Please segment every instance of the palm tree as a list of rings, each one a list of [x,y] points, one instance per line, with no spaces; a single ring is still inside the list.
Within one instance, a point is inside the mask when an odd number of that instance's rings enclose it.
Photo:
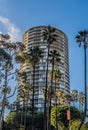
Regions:
[[[74,104],[75,107],[75,102],[77,102],[78,98],[78,91],[74,89],[75,90],[72,90],[71,96],[71,100]]]
[[[50,111],[51,109],[51,104],[52,96],[52,92],[53,80],[53,76],[55,63],[60,61],[59,55],[60,56],[58,52],[55,50],[52,51],[51,50],[49,54],[50,60],[51,65],[52,63],[52,73],[50,79],[51,77],[51,89],[50,102]]]
[[[83,113],[83,108],[85,101],[85,94],[82,92],[80,92],[79,95],[79,103],[82,107],[82,111]],[[79,107],[79,109],[80,109],[80,108]]]
[[[23,123],[23,118],[22,117],[23,117],[23,112],[24,112],[24,129],[26,129],[26,116],[27,116],[27,108],[28,106],[27,105],[30,98],[29,93],[31,91],[31,84],[27,81],[27,73],[25,71],[22,71],[22,72],[18,72],[18,75],[19,75],[19,80],[21,80],[21,83],[19,84],[19,94],[18,95],[19,95],[18,98],[22,100],[23,103],[23,106],[22,109],[24,109],[24,111],[23,110],[21,111],[21,122],[20,122],[21,124],[20,124],[20,128],[22,126]],[[25,112],[24,111],[25,111]]]
[[[88,44],[88,31],[86,30],[78,32],[78,35],[74,38],[76,38],[76,42],[79,43],[79,48],[83,43],[84,53],[84,83],[85,97],[85,105],[83,117],[82,119],[79,127],[78,130],[80,130],[80,128],[81,128],[86,116],[87,106],[87,78],[86,69],[87,71],[86,62],[86,57],[87,59],[86,55],[86,51]]]
[[[44,96],[45,98],[44,102],[45,100],[44,105],[44,130],[47,130],[47,124],[46,126],[47,122],[47,114],[46,107],[47,93],[48,79],[48,69],[49,57],[50,45],[54,42],[56,41],[57,35],[55,33],[56,29],[54,27],[48,26],[47,28],[43,30],[43,35],[44,41],[47,41],[47,50],[48,48],[47,57],[47,63],[46,76],[46,81],[45,92],[45,96]]]
[[[57,100],[58,96],[62,96],[58,94],[61,94],[58,92],[62,92],[63,91],[58,91],[56,87],[57,80],[58,81],[61,77],[61,73],[59,69],[54,68],[53,74],[53,78],[52,79],[55,84],[54,94],[55,96],[55,100],[56,114],[56,130],[58,130],[57,117]],[[49,73],[49,76],[51,79],[52,75],[52,69]]]
[[[56,130],[58,130],[57,115],[57,97],[56,93],[57,89],[56,86],[56,82],[61,78],[61,74],[60,70],[56,69],[54,72],[54,76],[55,86],[55,96],[56,94],[55,99],[56,112]]]
[[[70,104],[71,98],[70,94],[65,93],[64,96],[65,105],[69,106]]]
[[[33,88],[32,99],[32,130],[34,130],[34,98],[35,88],[34,90],[35,86],[35,71],[36,63],[38,63],[40,59],[40,58],[44,57],[42,55],[42,50],[39,49],[39,47],[34,47],[33,49],[31,48],[28,55],[29,55],[31,65],[33,66],[33,82],[32,86],[33,84],[32,90]]]
[[[58,102],[59,105],[65,105],[65,101],[64,94],[63,90],[59,90],[61,89],[57,90],[56,94],[58,98],[59,101]]]
[[[52,73],[50,78],[51,80],[51,89],[50,100],[49,113],[49,124],[50,122],[50,116],[51,108],[52,94],[53,80],[53,76],[55,63],[58,63],[60,60],[59,56],[61,55],[55,50],[51,50],[53,51],[50,51],[49,55],[50,59],[50,63],[52,64],[52,72],[51,70]]]
[[[15,58],[17,62],[23,63],[27,63],[28,65],[32,67],[33,70],[31,71],[33,72],[32,75],[32,82],[33,80],[32,85],[32,130],[34,130],[34,100],[35,86],[35,72],[36,64],[39,62],[40,58],[44,57],[42,55],[42,50],[40,50],[40,49],[37,45],[36,47],[30,48],[29,52],[27,54],[24,49],[24,52],[22,54],[20,53],[15,57],[17,58]]]
[[[53,72],[53,79],[52,79],[55,84],[54,95],[55,93],[55,99],[57,99],[57,97],[62,97],[62,91],[57,89],[56,85],[57,81],[61,78],[61,74],[60,70],[55,68]],[[51,79],[52,75],[52,69],[49,73],[49,76]],[[54,103],[56,104],[56,102]],[[57,105],[55,105],[55,106],[56,106]]]

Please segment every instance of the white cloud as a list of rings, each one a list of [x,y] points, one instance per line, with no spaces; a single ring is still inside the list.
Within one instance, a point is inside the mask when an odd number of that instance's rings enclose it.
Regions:
[[[21,39],[20,29],[14,24],[10,22],[11,21],[7,18],[0,16],[0,21],[4,26],[4,27],[7,32],[5,32],[11,36],[11,40],[15,42],[16,41],[20,41]]]

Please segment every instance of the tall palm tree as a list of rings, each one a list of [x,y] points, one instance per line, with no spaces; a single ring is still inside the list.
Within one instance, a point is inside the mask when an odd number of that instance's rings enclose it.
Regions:
[[[29,93],[28,93],[30,89],[29,90],[30,86],[31,85],[28,85],[26,86],[27,82],[27,72],[26,74],[25,70],[21,72],[20,70],[17,70],[17,77],[19,80],[20,81],[21,81],[19,85],[19,91],[17,92],[19,92],[18,96],[19,94],[18,98],[21,99],[22,103],[21,110],[21,115],[20,128],[23,127],[24,127],[25,130],[26,125],[25,127],[26,123],[26,108],[25,111],[25,118],[23,119],[25,105],[29,97]],[[25,48],[26,48],[24,45],[24,47],[21,52],[21,48],[15,55],[15,59],[16,63],[25,64],[26,62],[29,66],[30,64],[30,60],[31,62],[29,55],[26,51]],[[29,87],[27,88],[26,89],[27,86]],[[28,91],[25,91],[26,90]],[[26,107],[27,109],[27,106]]]
[[[59,55],[60,56],[58,52],[55,50],[52,51],[51,50],[49,54],[50,60],[51,65],[52,63],[52,69],[51,73],[52,71],[51,78],[51,89],[50,102],[50,111],[51,109],[51,104],[52,96],[52,92],[53,80],[53,75],[54,71],[55,67],[54,69],[55,63],[56,63],[60,61]]]
[[[86,51],[88,44],[88,30],[86,30],[78,32],[78,35],[74,38],[76,38],[76,42],[79,43],[79,48],[83,43],[84,53],[84,82],[85,96],[85,107],[83,117],[82,119],[79,127],[78,130],[80,130],[80,128],[81,128],[86,116],[87,106],[87,86],[86,88],[87,84],[87,78],[86,69],[87,71],[86,62],[87,56],[86,55]]]
[[[56,130],[58,130],[57,115],[57,97],[56,93],[57,89],[56,87],[56,83],[61,77],[61,73],[59,69],[55,69],[54,71],[54,75],[53,79],[55,82],[55,101],[56,113]]]
[[[59,95],[59,92],[62,92],[60,91],[58,91],[56,87],[56,84],[61,77],[61,73],[59,69],[54,68],[53,74],[53,78],[52,79],[55,84],[54,93],[55,102],[56,112],[56,130],[58,130],[57,117],[57,106],[58,102],[57,104],[57,99]],[[51,80],[52,74],[52,69],[49,73],[49,76]],[[58,93],[57,94],[57,92],[58,92]],[[60,94],[60,96],[61,96],[61,95]]]
[[[21,55],[21,53],[17,55],[15,59],[17,60],[15,61],[22,63],[26,63],[30,66],[31,66],[33,70],[32,71],[32,82],[33,80],[32,85],[32,130],[34,130],[34,100],[35,86],[35,72],[36,64],[39,62],[40,58],[44,57],[42,55],[42,50],[40,50],[40,49],[37,45],[35,48],[35,46],[32,48],[30,48],[28,53],[27,53],[24,51]]]
[[[56,62],[57,64],[60,60],[59,56],[60,58],[60,54],[55,50],[51,50],[53,51],[50,51],[49,55],[50,59],[50,63],[52,64],[52,72],[51,70],[52,73],[50,79],[51,77],[51,89],[50,100],[49,113],[49,124],[50,122],[50,116],[51,108],[52,94],[53,80],[53,75],[55,67],[54,67]]]
[[[26,116],[27,116],[27,107],[28,107],[27,105],[30,98],[29,93],[31,91],[31,84],[27,81],[27,73],[24,70],[23,72],[20,72],[18,74],[19,75],[19,78],[21,80],[21,83],[19,84],[19,94],[18,94],[19,96],[17,97],[23,101],[23,106],[22,109],[24,109],[24,111],[23,110],[21,111],[21,122],[20,122],[20,126],[22,126],[23,122],[22,120],[23,120],[22,116],[23,117],[23,112],[24,112],[24,129],[26,129]],[[25,112],[24,112],[25,111]]]
[[[32,130],[34,130],[34,98],[35,88],[34,90],[35,86],[35,73],[36,63],[38,63],[40,59],[40,58],[44,57],[42,55],[42,49],[41,51],[39,47],[34,47],[32,50],[32,47],[29,51],[29,55],[28,53],[30,60],[30,62],[33,68],[33,86],[32,84],[33,88],[32,86],[33,91],[32,96]]]
[[[48,69],[49,57],[50,45],[54,42],[56,41],[57,35],[55,33],[56,29],[54,27],[48,26],[47,28],[43,30],[43,35],[44,41],[47,41],[47,50],[48,48],[47,57],[47,64],[46,75],[46,79],[45,92],[45,97],[44,95],[45,99],[44,102],[45,100],[44,105],[44,130],[47,130],[47,114],[46,107],[47,93],[48,79]]]

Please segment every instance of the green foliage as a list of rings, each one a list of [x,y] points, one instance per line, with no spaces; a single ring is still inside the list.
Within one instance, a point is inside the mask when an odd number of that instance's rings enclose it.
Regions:
[[[79,95],[79,102],[82,107],[85,103],[85,94],[82,92],[80,92]]]
[[[67,119],[67,112],[68,106],[58,106],[57,109],[57,120],[59,129],[63,130],[64,129],[68,128],[69,123]],[[81,115],[78,109],[74,107],[70,107],[71,119],[71,120],[80,119],[81,119]],[[53,107],[51,111],[51,125],[55,127],[56,127],[56,107]]]
[[[43,35],[43,39],[46,40],[47,40],[48,44],[52,44],[55,40],[56,42],[57,35],[55,33],[56,29],[54,27],[48,26],[45,30],[44,28]]]
[[[0,48],[0,60],[11,60],[11,56],[2,48]]]
[[[71,120],[79,118],[80,120],[82,116],[80,111],[76,108],[74,107],[69,108],[71,109]]]
[[[15,94],[15,90],[16,90],[15,88],[13,93],[12,94],[13,85],[11,86],[10,80],[12,83],[12,78],[14,81],[15,77],[15,67],[14,69],[15,64],[13,64],[14,59],[14,55],[17,49],[16,48],[17,43],[12,44],[14,43],[12,43],[9,35],[6,35],[0,34],[0,97],[1,95],[0,100],[0,124],[1,124],[0,126],[0,130],[2,130],[3,126],[3,124],[4,116],[3,116],[5,112],[5,108],[10,106],[8,106],[9,104],[9,98],[13,96]]]
[[[5,129],[8,130],[11,128],[11,129],[15,129],[18,130],[20,127],[20,130],[24,130],[23,127],[24,129],[24,124],[23,122],[21,126],[20,123],[20,119],[21,121],[20,117],[21,115],[20,114],[22,113],[18,112],[20,113],[16,112],[10,112],[9,114],[5,119]],[[35,113],[34,120],[34,125],[37,129],[37,127],[41,129],[43,129],[43,113],[37,113],[36,115]],[[26,128],[30,127],[28,126],[30,125],[31,127],[32,121],[31,116],[29,115],[27,115],[26,120]],[[24,117],[26,115],[23,115],[23,119]]]
[[[10,94],[11,90],[9,87],[5,88],[6,87],[3,87],[2,92],[5,93]]]
[[[67,123],[68,125],[68,122],[66,118],[66,111],[68,107],[66,106],[60,106],[58,107],[57,108],[57,121],[58,123],[59,125],[57,126],[62,127],[63,125],[63,129],[65,127],[68,127]],[[56,107],[54,107],[53,109],[52,107],[51,114],[51,125],[55,127],[56,127]],[[59,123],[60,121],[61,123],[59,124]]]
[[[61,73],[59,69],[55,68],[54,67],[53,74],[53,82],[54,82],[58,81],[61,77]],[[48,77],[51,79],[52,75],[52,71],[53,70],[49,71]]]
[[[80,124],[80,119],[75,119],[71,121],[71,130],[78,130],[78,128]]]
[[[84,123],[81,130],[88,130],[88,122],[86,123]]]
[[[20,124],[20,113],[15,112],[11,112],[5,119],[5,121],[7,128],[12,128],[10,129],[17,128],[18,128]]]
[[[78,91],[74,89],[73,91],[72,89],[71,98],[72,96],[72,101],[77,101],[78,99]]]
[[[72,120],[71,125],[71,130],[78,130],[78,128],[80,123],[80,119],[75,119],[77,120]],[[83,124],[81,129],[79,130],[88,130],[88,122]]]

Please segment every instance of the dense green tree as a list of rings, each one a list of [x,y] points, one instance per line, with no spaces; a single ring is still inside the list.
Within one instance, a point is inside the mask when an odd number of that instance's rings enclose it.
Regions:
[[[20,112],[10,112],[9,114],[5,119],[5,130],[7,130],[14,129],[19,130],[19,128],[21,129],[20,130],[24,129],[23,130],[25,129],[23,125],[22,126],[21,128],[20,126],[20,122],[21,114]],[[42,122],[43,118],[43,113],[37,113],[34,117],[34,124],[35,128],[42,130],[43,128],[43,120]],[[26,130],[28,130],[30,128],[31,129],[32,120],[30,115],[27,115],[26,118],[27,122],[26,120]],[[25,117],[25,115],[22,116]]]
[[[11,112],[5,119],[6,127],[10,129],[18,129],[20,126],[20,113],[16,112]]]
[[[78,128],[80,124],[80,119],[75,119],[71,121],[71,130],[78,130]]]
[[[84,91],[85,95],[85,105],[83,117],[82,119],[78,130],[80,130],[81,127],[84,121],[86,116],[87,106],[87,76],[86,71],[87,73],[86,60],[87,58],[86,51],[88,44],[88,30],[86,30],[78,32],[78,34],[75,38],[77,43],[79,43],[79,48],[83,43],[84,53],[84,85],[85,93]]]
[[[81,130],[87,130],[88,128],[88,122],[84,123]]]
[[[71,123],[71,130],[78,130],[78,128],[80,124],[81,121],[78,119],[77,120],[73,120]],[[88,121],[86,124],[85,122],[81,128],[81,130],[88,130]]]
[[[58,106],[57,109],[57,115],[58,129],[60,130],[67,129],[68,130],[69,124],[68,120],[67,119],[67,112],[68,106]],[[81,119],[81,115],[80,111],[76,108],[74,107],[70,107],[71,119],[71,121],[77,119]],[[51,125],[55,127],[56,129],[56,116],[55,115],[56,111],[56,107],[53,107],[51,111]]]

